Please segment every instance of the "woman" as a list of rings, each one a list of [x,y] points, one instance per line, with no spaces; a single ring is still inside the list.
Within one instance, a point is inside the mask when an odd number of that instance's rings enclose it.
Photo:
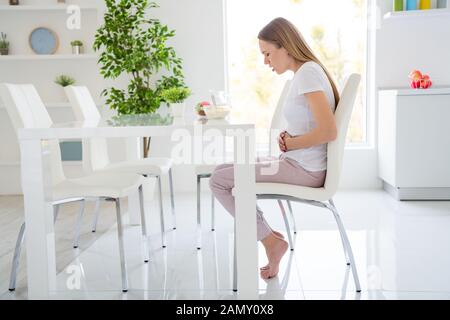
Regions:
[[[259,159],[256,164],[256,182],[282,183],[312,187],[322,187],[325,180],[327,164],[327,143],[336,139],[337,131],[334,116],[334,112],[339,100],[339,93],[329,73],[313,53],[296,27],[285,18],[276,18],[261,30],[258,36],[260,50],[264,57],[264,63],[279,75],[289,71],[295,72],[283,109],[283,114],[287,121],[286,131],[282,132],[278,139],[279,146],[282,153],[279,158]],[[260,274],[263,279],[268,279],[274,277],[278,274],[280,261],[287,250],[288,244],[280,233],[271,229],[265,220],[262,212],[257,206],[257,238],[264,245],[268,260],[268,264],[260,269]],[[214,195],[230,214],[234,216],[235,210],[234,198],[232,192],[234,185],[234,173],[232,164],[222,164],[215,169],[210,180],[210,186]],[[278,167],[277,173],[270,175],[264,174],[264,169],[269,165]]]

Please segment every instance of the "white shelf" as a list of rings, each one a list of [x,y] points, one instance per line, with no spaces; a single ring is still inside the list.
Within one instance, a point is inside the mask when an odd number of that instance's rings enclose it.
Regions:
[[[95,54],[82,54],[78,55],[66,54],[42,55],[39,55],[35,54],[37,55],[8,55],[0,56],[0,61],[13,61],[36,60],[83,60],[96,59],[99,57]]]
[[[419,18],[435,17],[440,16],[450,16],[450,9],[448,8],[443,8],[439,9],[419,10],[400,11],[396,12],[389,12],[384,15],[384,20],[396,19]]]
[[[450,95],[450,88],[448,87],[443,87],[435,86],[437,87],[432,87],[428,89],[412,89],[407,87],[399,88],[379,88],[379,91],[391,91],[397,95],[400,96],[408,96],[429,95]]]
[[[64,4],[60,4],[62,5],[0,5],[0,12],[23,11],[23,12],[28,11],[66,11],[67,9],[70,5]],[[94,6],[77,6],[82,10],[98,10],[98,8]]]

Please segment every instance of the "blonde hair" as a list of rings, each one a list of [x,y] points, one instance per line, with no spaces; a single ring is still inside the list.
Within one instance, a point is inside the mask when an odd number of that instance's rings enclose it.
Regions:
[[[340,97],[335,83],[330,73],[314,54],[297,28],[291,22],[286,19],[280,17],[273,20],[260,31],[258,35],[258,39],[275,44],[279,48],[283,47],[296,60],[302,63],[312,61],[320,65],[326,74],[331,84],[335,100],[335,106],[338,105]]]

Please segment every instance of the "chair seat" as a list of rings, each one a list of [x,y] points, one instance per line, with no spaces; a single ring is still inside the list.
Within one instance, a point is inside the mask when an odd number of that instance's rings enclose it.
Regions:
[[[110,171],[139,174],[160,175],[167,174],[171,168],[173,163],[172,159],[168,158],[161,158],[157,157],[153,158],[149,158],[132,160],[109,164],[109,165],[99,172]]]
[[[256,183],[256,195],[280,195],[291,196],[297,198],[308,200],[322,201],[326,201],[332,198],[332,192],[322,187],[320,188],[315,188],[293,185],[288,184],[272,183]]]
[[[211,174],[218,165],[219,164],[202,164],[200,165],[196,165],[195,168],[195,174],[198,175],[202,175]]]
[[[127,196],[136,191],[143,181],[143,177],[136,174],[116,173],[118,174],[102,173],[95,173],[88,176],[74,179],[67,179],[53,186],[53,201],[70,198],[81,197],[98,197],[119,198]]]

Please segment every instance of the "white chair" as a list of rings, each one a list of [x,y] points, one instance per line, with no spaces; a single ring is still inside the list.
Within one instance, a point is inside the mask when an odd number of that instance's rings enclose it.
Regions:
[[[273,136],[270,134],[278,130],[281,132],[286,127],[284,118],[282,114],[283,107],[286,96],[289,91],[291,80],[287,80],[281,93],[271,121],[269,137],[269,155],[279,154],[279,150],[276,138],[272,140]],[[197,249],[201,250],[201,203],[200,199],[201,189],[201,179],[210,178],[214,170],[217,166],[217,164],[203,164],[195,166],[195,171],[197,183],[197,234],[198,232],[197,241]],[[215,231],[215,203],[214,196],[211,192],[211,231]],[[293,218],[291,203],[288,200],[288,204],[294,223],[294,229],[296,233],[295,225],[295,221]],[[293,247],[291,241],[291,251]],[[233,161],[232,159],[228,159],[226,160]],[[224,149],[224,155],[226,152]]]
[[[350,243],[341,219],[332,199],[337,191],[341,173],[344,150],[348,126],[361,77],[359,74],[352,74],[348,79],[341,95],[340,101],[337,107],[335,114],[336,123],[338,132],[336,140],[328,143],[327,150],[327,173],[324,187],[320,188],[313,188],[293,185],[272,183],[256,183],[256,189],[257,199],[275,199],[279,201],[286,200],[308,204],[329,209],[333,214],[339,230],[347,263],[351,267],[357,293],[361,291],[358,275]],[[284,211],[282,205],[279,206]],[[288,234],[290,237],[290,232],[288,229]]]
[[[160,158],[156,157],[115,163],[111,163],[108,156],[107,143],[105,138],[92,138],[83,140],[83,167],[86,172],[107,172],[114,173],[118,172],[139,174],[145,177],[156,177],[158,184],[158,188],[161,228],[161,233],[162,247],[166,248],[165,237],[165,230],[164,215],[162,197],[161,176],[167,174],[169,178],[171,205],[173,220],[173,229],[176,229],[176,221],[174,205],[173,183],[172,176],[172,159],[168,158]],[[81,121],[87,120],[92,121],[97,121],[101,119],[100,114],[92,97],[87,87],[83,86],[67,86],[65,91],[73,110],[76,120]],[[98,210],[95,212],[92,231],[95,232],[98,215]]]
[[[54,210],[54,219],[56,220],[60,204],[81,200],[80,217],[84,209],[84,202],[86,198],[96,198],[116,202],[116,211],[122,281],[122,289],[125,293],[128,289],[128,280],[123,239],[123,227],[120,204],[120,198],[125,197],[138,190],[139,194],[145,262],[148,262],[147,235],[144,210],[143,206],[142,187],[143,178],[139,175],[123,173],[122,174],[96,173],[81,178],[67,179],[64,175],[62,166],[59,142],[55,140],[50,140],[49,145],[51,156],[50,162],[52,178],[52,193],[51,197]],[[10,84],[0,84],[0,93],[16,131],[20,128],[47,128],[52,126],[52,121],[34,86],[29,84],[20,85]],[[23,223],[20,230],[16,244],[13,260],[9,290],[15,290],[16,280],[21,248],[24,236],[25,223]],[[80,223],[78,223],[77,231],[79,234]]]

